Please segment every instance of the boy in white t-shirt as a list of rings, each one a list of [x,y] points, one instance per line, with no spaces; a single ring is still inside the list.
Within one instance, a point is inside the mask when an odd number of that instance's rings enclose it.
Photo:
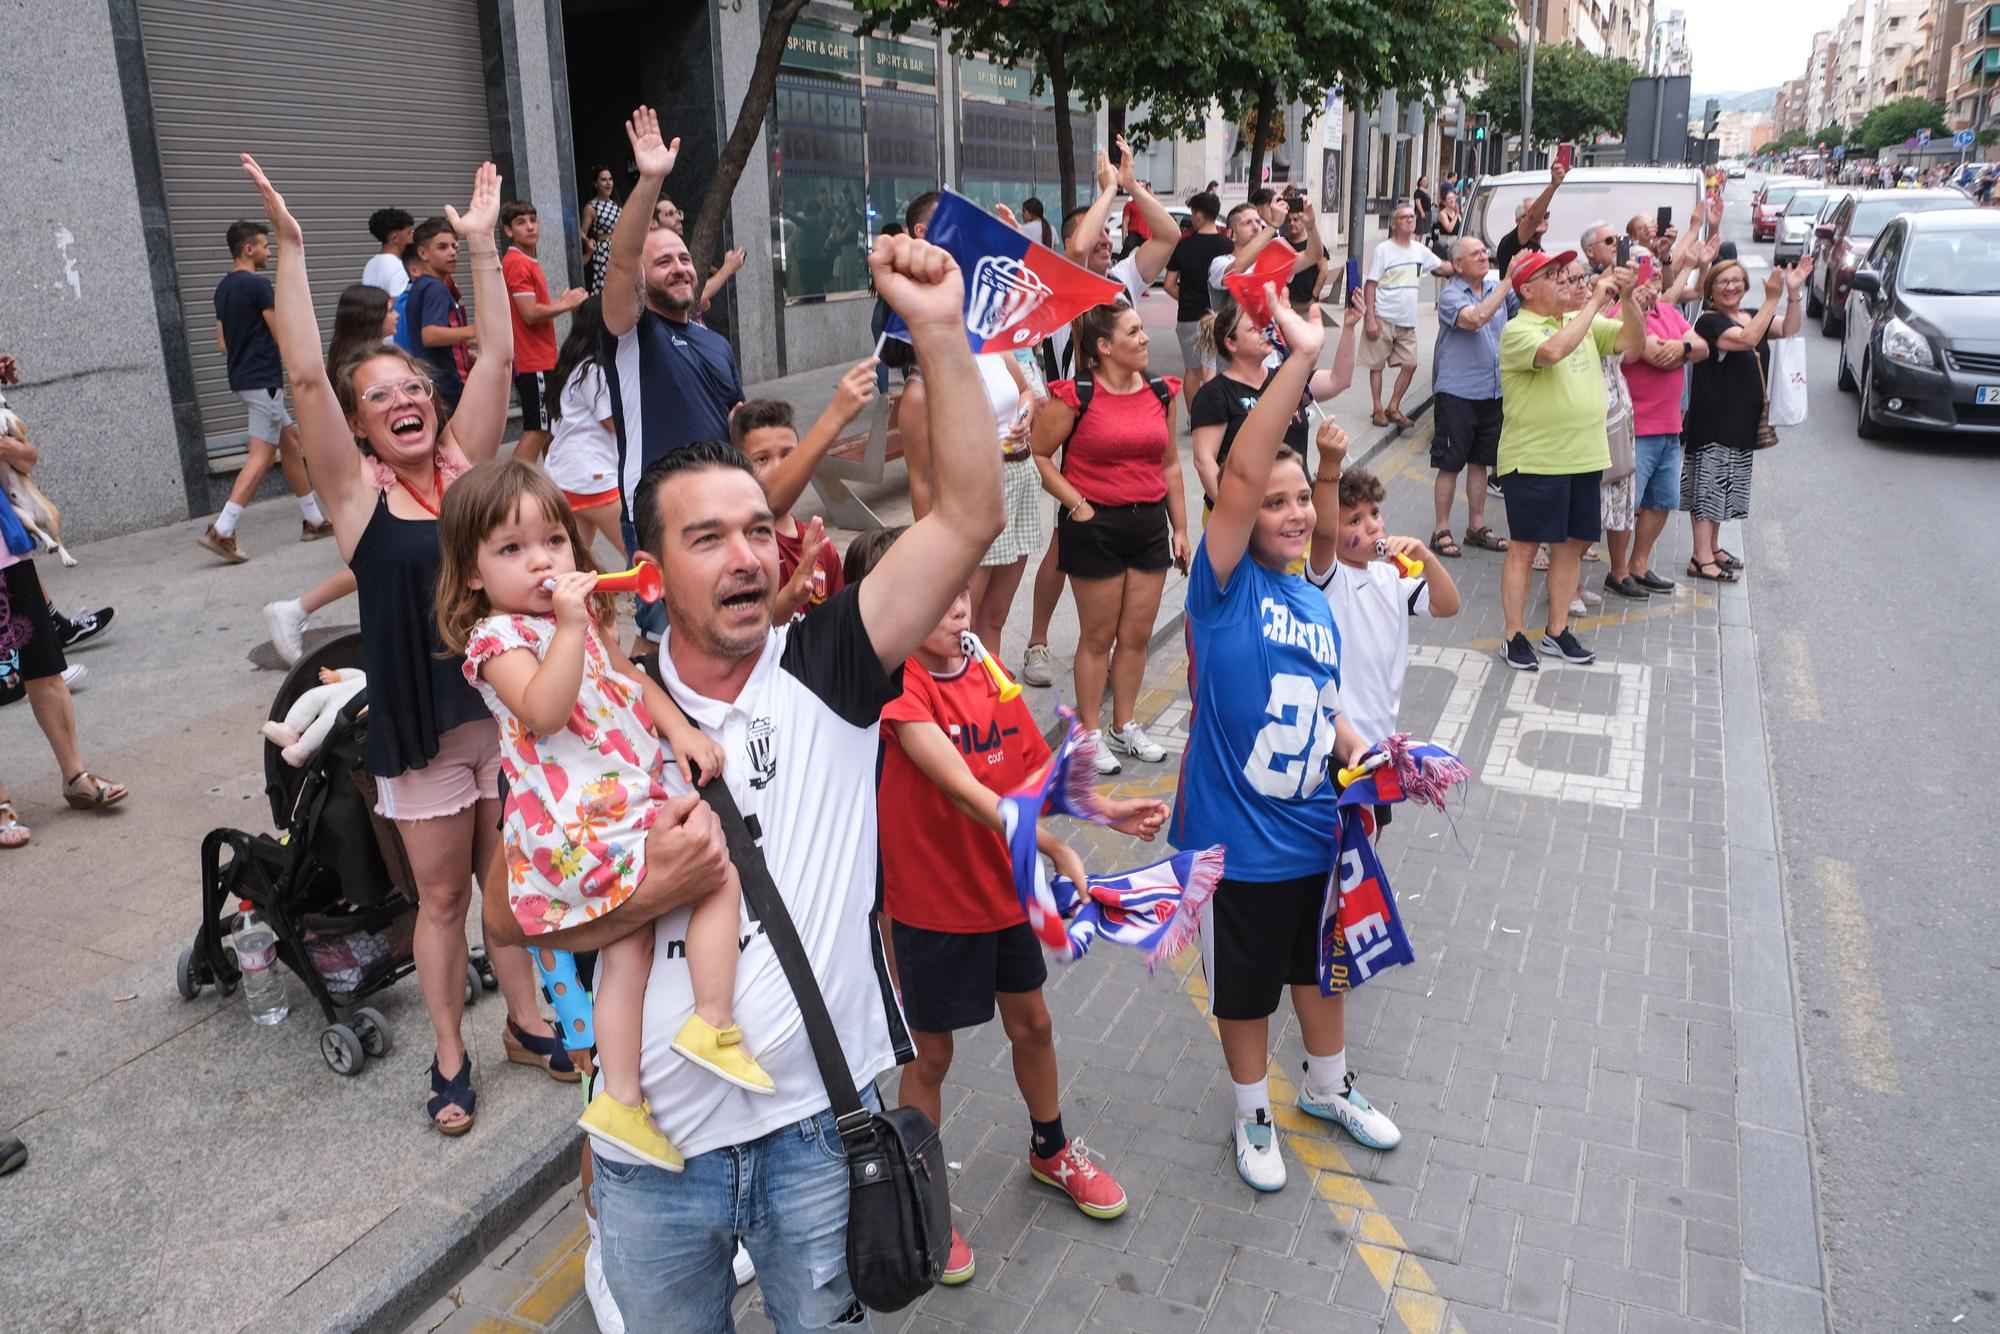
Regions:
[[[1317,438],[1321,463],[1314,477],[1315,532],[1308,551],[1307,578],[1328,597],[1340,641],[1339,693],[1343,713],[1370,745],[1395,733],[1409,647],[1410,616],[1451,617],[1459,611],[1460,595],[1444,564],[1416,538],[1385,535],[1380,508],[1386,493],[1382,481],[1363,469],[1342,473],[1347,444],[1346,435],[1330,420],[1322,425]],[[1421,571],[1406,576],[1392,558],[1395,554],[1422,565]],[[1335,557],[1327,568],[1320,564],[1329,552]]]

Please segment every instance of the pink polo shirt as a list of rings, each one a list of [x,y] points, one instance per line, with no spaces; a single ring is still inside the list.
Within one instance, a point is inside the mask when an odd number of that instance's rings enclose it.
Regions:
[[[1682,406],[1686,375],[1685,369],[1660,370],[1640,360],[1625,363],[1623,368],[1634,407],[1634,429],[1636,435],[1678,435],[1682,427]],[[1660,302],[1646,315],[1646,333],[1664,341],[1678,341],[1690,333],[1690,326],[1677,308],[1670,303]]]

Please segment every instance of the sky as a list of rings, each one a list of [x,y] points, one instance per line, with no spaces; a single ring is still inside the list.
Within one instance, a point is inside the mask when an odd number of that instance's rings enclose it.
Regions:
[[[1847,7],[1844,0],[1684,0],[1655,0],[1656,20],[1675,7],[1685,11],[1691,53],[1693,90],[1700,92],[1746,91],[1776,85],[1803,74],[1813,32],[1833,27]]]

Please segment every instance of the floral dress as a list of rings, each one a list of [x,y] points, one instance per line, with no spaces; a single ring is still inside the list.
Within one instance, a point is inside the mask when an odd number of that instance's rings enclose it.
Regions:
[[[586,631],[585,666],[578,700],[564,729],[549,736],[534,733],[515,717],[480,674],[485,663],[513,649],[527,648],[543,659],[557,628],[552,616],[489,616],[472,629],[463,670],[501,726],[501,764],[510,785],[502,816],[510,907],[528,936],[573,927],[593,919],[622,903],[645,877],[645,838],[667,793],[659,780],[668,758],[648,716],[639,684],[612,670],[595,628]]]

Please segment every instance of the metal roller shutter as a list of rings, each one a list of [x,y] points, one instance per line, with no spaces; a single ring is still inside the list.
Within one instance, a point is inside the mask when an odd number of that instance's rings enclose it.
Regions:
[[[276,182],[307,237],[313,294],[323,338],[330,337],[335,304],[378,247],[365,224],[374,208],[399,206],[420,220],[468,199],[473,172],[491,150],[476,0],[255,0],[139,0],[141,23],[175,256],[201,412],[211,456],[233,453],[247,439],[244,409],[227,387],[225,362],[215,346],[213,290],[231,264],[223,234],[239,218],[263,219],[262,205],[236,157],[250,151]],[[461,264],[462,284],[470,307],[469,269]]]

